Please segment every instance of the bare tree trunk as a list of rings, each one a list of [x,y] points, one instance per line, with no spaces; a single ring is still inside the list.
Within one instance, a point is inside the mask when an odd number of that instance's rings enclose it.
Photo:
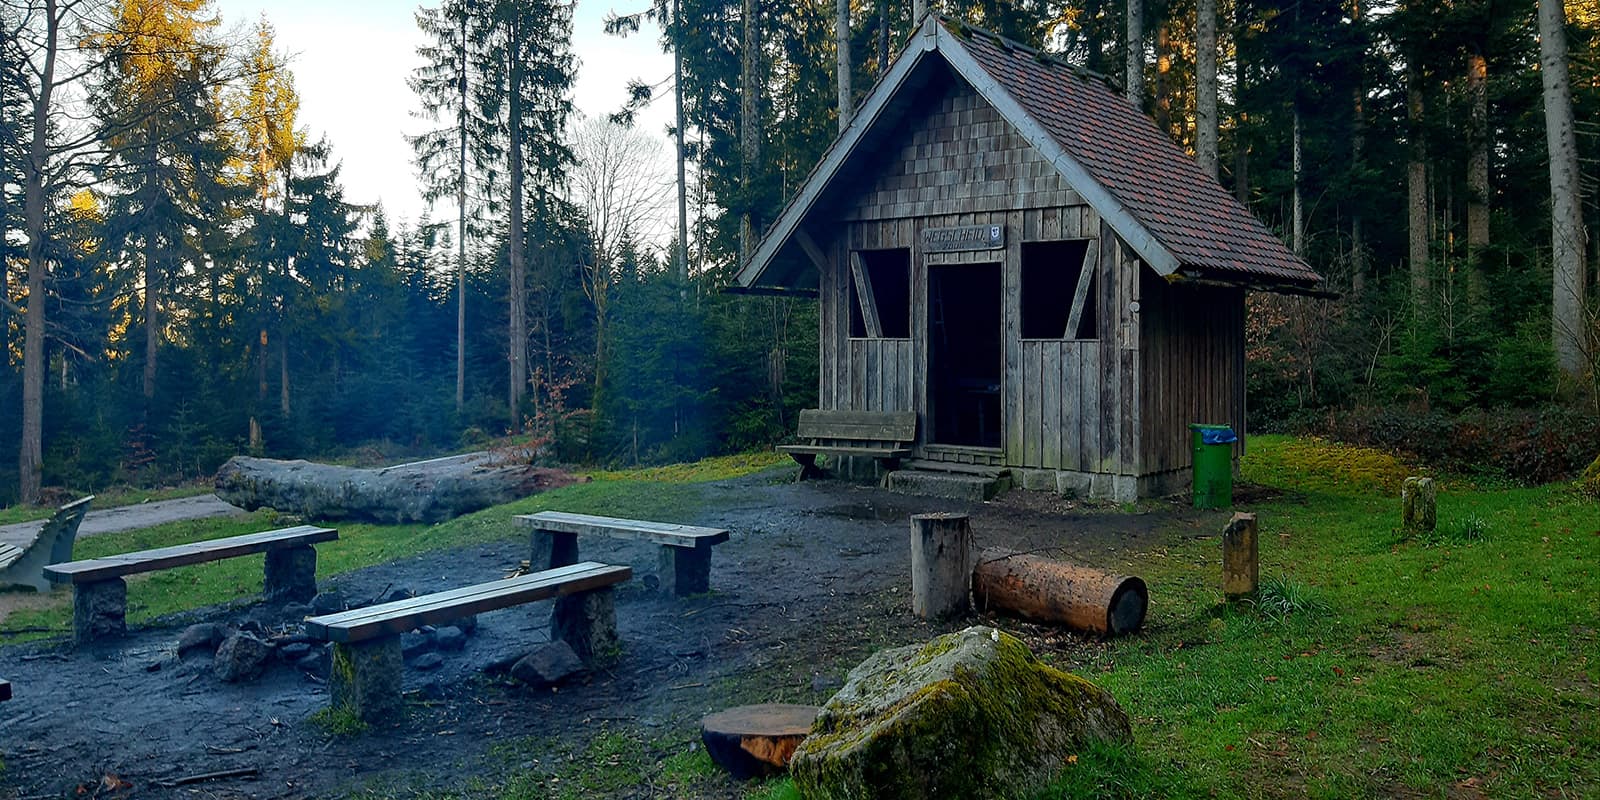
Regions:
[[[682,0],[676,0],[673,4],[673,52],[674,74],[675,133],[677,184],[678,235],[677,248],[679,263],[677,269],[680,280],[686,282],[689,274],[688,247],[689,229],[687,221],[687,200],[685,134],[686,119],[684,110],[683,83],[683,59],[681,54],[683,27],[681,12]]]
[[[1352,205],[1350,226],[1351,236],[1351,286],[1353,294],[1359,294],[1363,291],[1367,268],[1364,235],[1362,205],[1358,202]],[[1364,114],[1364,89],[1358,86],[1353,92],[1353,109],[1351,155],[1351,174],[1358,174],[1363,169],[1366,125]]]
[[[1302,181],[1303,177],[1303,156],[1301,114],[1297,106],[1293,109],[1292,130],[1292,211],[1291,244],[1293,252],[1297,255],[1303,255],[1305,230],[1304,226]]]
[[[1103,0],[1084,0],[1084,18],[1088,22],[1086,31],[1084,35],[1086,55],[1085,66],[1092,72],[1104,72],[1103,60],[1104,56],[1103,49],[1104,43],[1100,36],[1100,27],[1093,23],[1099,16],[1103,8]]]
[[[1198,0],[1197,39],[1196,154],[1197,162],[1206,173],[1214,178],[1218,176],[1218,95],[1217,72],[1217,0]]]
[[[921,20],[928,12],[926,0],[913,0],[913,29],[919,24]]]
[[[1251,195],[1249,181],[1249,148],[1244,133],[1246,122],[1243,114],[1236,114],[1234,126],[1234,186],[1235,196],[1241,204],[1248,205]],[[1234,93],[1236,97],[1243,92],[1245,85],[1245,72],[1243,60],[1239,55],[1239,44],[1247,28],[1245,4],[1239,0],[1233,0],[1234,15],[1232,32],[1234,60],[1233,66],[1234,82]]]
[[[49,164],[47,148],[60,19],[56,0],[44,0],[46,29],[44,43],[45,53],[39,88],[33,102],[31,139],[25,181],[25,224],[27,229],[28,297],[25,317],[23,415],[19,453],[19,499],[23,504],[37,505],[41,499],[43,390],[45,373],[45,275],[47,268],[44,243],[46,207],[45,184]]]
[[[1143,100],[1144,66],[1142,0],[1127,0],[1126,9],[1126,41],[1125,88],[1126,96],[1137,105],[1142,104]]]
[[[740,119],[741,183],[747,192],[740,220],[740,261],[747,260],[754,248],[755,240],[753,216],[749,198],[753,184],[759,173],[760,143],[760,121],[758,103],[758,88],[760,81],[758,56],[760,45],[758,18],[759,4],[754,0],[742,0],[742,45],[740,96]],[[848,0],[837,0],[847,10]],[[840,92],[846,93],[848,86],[846,82]],[[843,58],[849,58],[847,49]]]
[[[1486,81],[1486,59],[1481,50],[1473,50],[1467,55],[1466,80],[1470,102],[1468,133],[1469,159],[1467,174],[1467,278],[1469,287],[1473,295],[1480,298],[1485,290],[1481,264],[1482,252],[1490,243],[1489,217],[1490,201],[1489,164],[1490,134],[1488,124],[1488,101]]]
[[[888,0],[878,0],[878,26],[877,49],[877,62],[876,75],[880,76],[886,71],[889,59],[889,25]]]
[[[1174,90],[1171,79],[1172,53],[1170,34],[1170,24],[1163,17],[1156,26],[1154,48],[1156,59],[1156,72],[1153,90],[1154,112],[1158,127],[1170,137],[1179,138],[1172,125],[1172,94]]]
[[[467,170],[467,104],[469,100],[466,64],[467,16],[462,13],[459,20],[458,56],[462,64],[458,86],[458,180],[457,201],[458,207],[457,276],[457,330],[455,408],[458,413],[464,409],[465,386],[466,302],[467,199],[466,194]]]
[[[1408,162],[1407,167],[1409,250],[1409,267],[1412,305],[1417,311],[1429,305],[1429,243],[1426,160],[1427,153],[1422,131],[1424,102],[1421,85],[1422,78],[1420,66],[1412,63],[1407,66],[1406,85],[1408,117]]]
[[[509,270],[508,347],[509,379],[508,396],[511,431],[515,433],[522,430],[520,405],[527,380],[526,279],[524,184],[522,99],[520,94],[523,66],[514,56],[509,65],[508,133],[509,137]]]
[[[142,243],[143,257],[143,277],[144,283],[143,312],[145,328],[145,360],[142,377],[142,392],[145,403],[145,415],[149,413],[149,406],[154,397],[157,367],[159,332],[159,323],[157,307],[157,286],[159,278],[158,255],[158,245],[154,231],[147,229]],[[154,159],[153,154],[150,158],[151,163],[146,166],[147,180],[153,182]]]
[[[290,372],[289,366],[288,340],[286,335],[280,335],[279,339],[280,367],[280,396],[279,401],[280,411],[285,420],[290,416],[291,410]]]
[[[837,93],[838,97],[838,127],[841,134],[847,128],[854,112],[852,94],[852,70],[850,40],[851,36],[849,0],[836,0],[835,32]]]
[[[1550,169],[1552,224],[1552,335],[1558,368],[1567,375],[1576,378],[1584,367],[1585,343],[1584,316],[1585,285],[1584,254],[1585,243],[1580,204],[1580,177],[1573,120],[1573,109],[1567,59],[1564,9],[1561,0],[1539,0],[1539,14],[1543,91]]]

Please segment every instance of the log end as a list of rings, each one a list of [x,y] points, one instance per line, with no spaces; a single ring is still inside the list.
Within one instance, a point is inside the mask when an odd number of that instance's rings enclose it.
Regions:
[[[745,779],[773,775],[785,770],[796,749],[809,733],[819,711],[817,707],[791,704],[760,704],[733,708],[706,716],[702,721],[702,739],[711,758],[736,778]]]
[[[1137,631],[1142,625],[1146,616],[1148,605],[1148,590],[1144,581],[1137,577],[1128,577],[1123,580],[1114,593],[1108,608],[1107,623],[1107,631],[1112,637]]]

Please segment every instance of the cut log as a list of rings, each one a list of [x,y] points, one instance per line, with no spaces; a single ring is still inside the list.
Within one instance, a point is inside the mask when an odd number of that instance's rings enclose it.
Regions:
[[[493,453],[475,453],[376,469],[366,469],[320,464],[299,460],[288,461],[243,457],[232,458],[217,472],[216,493],[222,500],[248,510],[266,507],[319,520],[353,519],[384,523],[434,523],[574,482],[566,472],[504,462]]]
[[[973,574],[972,597],[980,610],[995,610],[1039,622],[1061,624],[1081,631],[1114,636],[1136,631],[1143,624],[1148,604],[1148,592],[1145,582],[1138,577],[1115,575],[1090,568],[1007,550],[988,549],[979,556]]]
[[[914,614],[925,619],[936,619],[966,612],[970,607],[972,533],[968,515],[956,513],[931,513],[911,516],[912,605]]]
[[[785,770],[799,744],[806,738],[819,711],[817,707],[789,704],[761,704],[733,708],[706,716],[702,721],[702,739],[711,758],[736,778],[745,779],[772,775]]]

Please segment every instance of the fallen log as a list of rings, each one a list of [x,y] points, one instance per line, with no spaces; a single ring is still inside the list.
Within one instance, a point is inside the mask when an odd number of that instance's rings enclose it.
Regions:
[[[995,610],[1039,622],[1062,624],[1078,630],[1104,635],[1119,635],[1137,630],[1142,625],[1148,604],[1148,590],[1143,580],[1137,577],[1115,575],[1089,568],[1028,554],[988,548],[977,559],[973,574],[972,598],[979,610]]]
[[[353,519],[384,523],[434,523],[574,482],[567,472],[504,462],[491,453],[477,453],[373,469],[246,457],[233,457],[218,470],[215,493],[224,501],[248,510],[267,507],[317,520]]]

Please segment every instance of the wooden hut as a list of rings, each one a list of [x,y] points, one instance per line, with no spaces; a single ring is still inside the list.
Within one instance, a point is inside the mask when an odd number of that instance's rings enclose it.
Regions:
[[[1189,422],[1230,423],[1243,435],[1245,418],[1245,291],[1315,293],[1322,280],[1105,79],[989,33],[929,16],[768,232],[736,279],[742,291],[816,291],[820,310],[820,409],[916,413],[916,426],[903,467],[961,472],[1008,471],[1024,485],[1123,500],[1186,487],[1192,458]]]

